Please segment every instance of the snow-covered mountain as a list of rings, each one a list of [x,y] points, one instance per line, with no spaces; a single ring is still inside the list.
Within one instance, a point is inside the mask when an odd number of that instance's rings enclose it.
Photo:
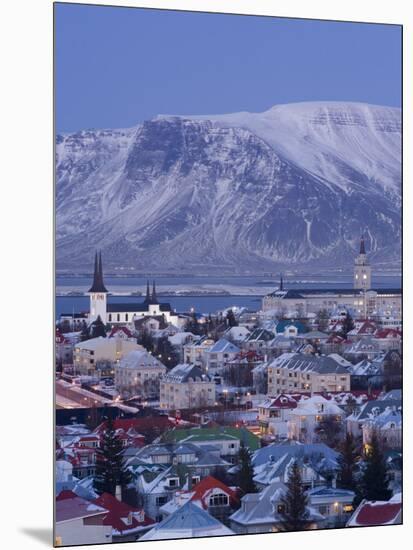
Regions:
[[[186,272],[268,270],[284,266],[347,266],[356,252],[361,231],[365,231],[368,250],[373,261],[391,265],[400,260],[401,154],[401,122],[399,109],[355,103],[314,102],[275,106],[264,113],[240,113],[212,116],[159,116],[133,128],[121,130],[92,130],[57,136],[57,256],[59,268],[89,267],[95,248],[101,248],[107,265],[159,271],[182,270]]]

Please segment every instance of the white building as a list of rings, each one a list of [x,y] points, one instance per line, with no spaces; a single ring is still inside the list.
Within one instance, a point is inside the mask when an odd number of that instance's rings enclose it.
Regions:
[[[402,416],[401,407],[394,407],[388,407],[382,412],[374,415],[362,424],[362,435],[364,448],[367,449],[371,443],[373,434],[376,434],[383,446],[387,449],[402,449]]]
[[[159,382],[161,377],[166,371],[166,367],[157,359],[151,354],[144,349],[129,352],[115,365],[115,385],[117,389],[121,394],[138,395],[148,398],[159,394]]]
[[[331,313],[343,308],[352,312],[353,316],[362,318],[373,317],[378,320],[391,318],[393,327],[401,320],[401,289],[371,289],[371,269],[365,251],[364,241],[362,238],[360,246],[360,253],[355,260],[354,271],[354,289],[286,289],[282,286],[264,297],[262,303],[262,311],[277,314],[292,314],[306,316],[324,309]]]
[[[206,353],[206,367],[209,372],[214,372],[220,369],[227,363],[235,358],[241,351],[239,347],[224,338],[220,338]]]
[[[296,353],[285,353],[272,361],[268,367],[268,395],[275,395],[282,393],[337,392],[350,391],[350,373],[348,369],[329,356],[317,356],[308,354]]]
[[[288,437],[288,421],[290,420],[292,411],[296,409],[298,401],[303,397],[302,394],[281,394],[275,397],[268,397],[258,405],[258,417],[260,429],[260,433],[263,435],[272,435],[280,439]]]
[[[319,395],[317,395],[301,401],[297,403],[297,407],[291,412],[288,424],[288,438],[296,440],[306,444],[316,442],[319,438],[316,430],[319,425],[326,420],[337,423],[337,434],[342,431],[345,414],[343,410],[333,401],[328,400]]]
[[[197,342],[185,344],[183,349],[184,355],[184,362],[199,365],[206,366],[206,359],[207,353],[214,344],[214,340],[207,338]]]
[[[110,303],[107,299],[108,291],[105,286],[103,278],[103,273],[101,253],[96,253],[95,258],[93,283],[88,292],[90,297],[90,303],[89,322],[94,322],[99,316],[104,324],[108,323],[112,324],[129,323],[136,319],[142,318],[146,316],[159,316],[163,317],[166,323],[178,324],[178,315],[171,308],[170,304],[166,303],[159,303],[156,294],[155,282],[153,282],[152,294],[150,292],[148,280],[145,300],[141,303]]]
[[[179,364],[162,377],[160,383],[160,408],[169,410],[186,409],[201,407],[212,407],[215,403],[215,384],[208,375],[203,374],[199,367],[188,364]]]
[[[103,522],[108,512],[109,511],[84,499],[74,495],[73,498],[65,498],[61,500],[57,499],[56,504],[55,541],[55,546],[64,546],[90,544],[99,544],[112,542],[112,527],[109,525],[104,525]]]
[[[93,338],[77,344],[74,349],[74,365],[77,372],[84,375],[91,375],[96,374],[96,364],[100,361],[107,361],[115,364],[122,359],[124,355],[132,351],[137,351],[145,349],[135,342],[118,337],[106,338],[102,337]]]
[[[368,290],[371,288],[371,267],[368,261],[365,249],[364,237],[362,235],[360,243],[360,250],[359,254],[355,260],[354,271],[354,283],[353,285],[355,289],[359,289]]]

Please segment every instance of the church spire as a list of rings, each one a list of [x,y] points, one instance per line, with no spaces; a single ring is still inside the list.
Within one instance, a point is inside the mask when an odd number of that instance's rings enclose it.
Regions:
[[[94,267],[94,272],[93,283],[91,287],[88,292],[91,293],[106,293],[108,292],[104,284],[103,277],[102,259],[100,250],[99,255],[96,250],[95,256]]]
[[[147,280],[146,296],[144,302],[146,304],[150,304],[151,300],[150,291],[150,287],[149,280]]]
[[[153,280],[152,298],[151,302],[153,303],[151,304],[158,304],[157,295],[156,296],[155,280]]]
[[[280,281],[279,290],[282,290],[280,291],[284,290],[283,285],[283,276],[281,272],[280,275]]]
[[[365,247],[364,234],[361,235],[360,244],[360,254],[366,255]]]

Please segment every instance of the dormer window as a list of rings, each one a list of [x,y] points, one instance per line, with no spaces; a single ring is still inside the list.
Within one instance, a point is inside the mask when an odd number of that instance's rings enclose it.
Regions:
[[[229,502],[228,495],[227,495],[223,493],[220,493],[213,495],[210,497],[209,504],[210,507],[227,506]]]

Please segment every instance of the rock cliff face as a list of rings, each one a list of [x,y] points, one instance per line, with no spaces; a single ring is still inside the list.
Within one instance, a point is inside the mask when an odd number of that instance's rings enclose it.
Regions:
[[[357,249],[361,230],[365,232],[368,252],[374,262],[393,264],[400,260],[401,156],[400,110],[363,104],[329,103],[305,103],[276,106],[262,114],[244,113],[204,117],[160,116],[131,129],[86,131],[57,137],[57,266],[74,269],[90,265],[95,248],[102,248],[106,266],[134,267],[140,269],[203,272],[270,270],[280,266],[345,266],[352,260]]]

